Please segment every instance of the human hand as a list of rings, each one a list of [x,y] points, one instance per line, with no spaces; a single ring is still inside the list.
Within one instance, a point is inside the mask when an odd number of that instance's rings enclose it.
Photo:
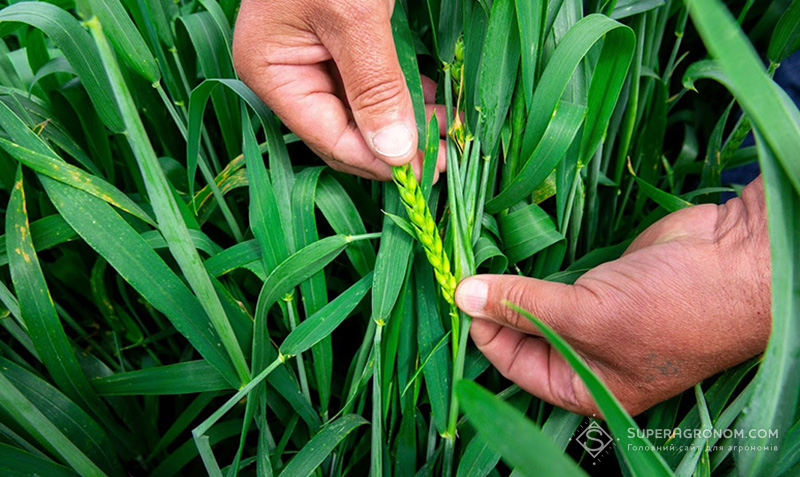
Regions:
[[[764,351],[771,328],[770,295],[770,253],[762,182],[759,178],[745,188],[742,196],[721,205],[697,205],[668,215],[637,237],[620,259],[600,265],[584,274],[572,286],[515,276],[485,275],[465,279],[458,287],[455,297],[460,308],[474,318],[470,333],[477,346],[503,375],[518,384],[521,388],[553,404],[584,415],[601,414],[587,389],[565,360],[543,338],[532,323],[503,304],[507,300],[527,310],[557,331],[586,361],[633,416],[681,392],[700,381]]]
[[[409,163],[419,173],[423,154],[417,150],[418,136],[411,99],[396,54],[390,22],[394,0],[243,0],[236,24],[233,47],[234,63],[241,78],[309,147],[334,169],[368,178],[391,180],[391,166]],[[423,87],[426,103],[432,103],[435,97],[436,84],[423,77]],[[427,108],[428,117],[437,112],[442,137],[446,129],[442,107],[429,104]],[[445,168],[445,148],[442,144],[437,162],[437,174]]]

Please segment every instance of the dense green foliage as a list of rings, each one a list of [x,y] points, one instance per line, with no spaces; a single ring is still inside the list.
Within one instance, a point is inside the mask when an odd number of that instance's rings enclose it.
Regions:
[[[800,273],[795,254],[800,248],[800,113],[770,76],[800,44],[800,0],[741,1],[697,0],[397,0],[393,20],[396,45],[416,106],[424,156],[435,159],[439,145],[437,120],[425,125],[419,71],[437,81],[439,101],[465,114],[448,118],[448,173],[433,186],[434,160],[429,160],[418,185],[413,179],[379,184],[330,171],[299,142],[234,74],[230,47],[237,0],[64,0],[0,3],[0,202],[5,206],[0,253],[0,472],[4,475],[236,475],[487,475],[499,473],[581,475],[582,450],[569,439],[587,420],[532,397],[501,377],[467,340],[469,318],[451,310],[452,277],[439,272],[447,261],[456,280],[480,272],[513,273],[571,283],[590,267],[617,258],[636,234],[671,211],[740,191],[743,184],[722,184],[721,171],[758,161],[765,177],[773,258],[773,338],[763,358],[742,364],[650,410],[634,421],[566,343],[542,324],[543,334],[565,355],[594,395],[618,444],[601,466],[631,475],[796,474],[800,468],[800,427],[796,424],[800,387]],[[674,439],[673,446],[694,444],[697,451],[628,451],[651,442],[626,430],[638,426],[648,429],[779,429],[779,435],[747,440],[747,445],[778,446],[779,452],[732,453],[714,439]],[[752,129],[757,145],[742,145]]]

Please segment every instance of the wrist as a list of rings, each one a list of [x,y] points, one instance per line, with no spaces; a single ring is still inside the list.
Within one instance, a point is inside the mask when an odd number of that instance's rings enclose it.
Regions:
[[[744,315],[744,321],[750,329],[745,339],[744,348],[749,348],[752,355],[762,352],[766,346],[771,328],[771,258],[763,180],[759,176],[744,188],[740,197],[735,198],[719,206],[719,214],[715,229],[716,244],[719,251],[721,271],[728,275],[726,281],[737,296],[729,296],[729,303],[737,309],[730,310],[732,314]],[[722,294],[728,290],[720,290]]]

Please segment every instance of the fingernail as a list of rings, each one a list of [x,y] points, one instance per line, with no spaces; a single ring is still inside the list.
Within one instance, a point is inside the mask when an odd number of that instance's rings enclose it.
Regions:
[[[488,284],[483,280],[472,278],[464,281],[459,285],[456,291],[455,298],[456,302],[460,309],[471,316],[482,315],[486,305],[488,293]]]
[[[373,134],[372,139],[373,146],[376,152],[386,157],[400,157],[405,155],[412,149],[414,136],[409,128],[405,125],[401,123],[396,123]]]

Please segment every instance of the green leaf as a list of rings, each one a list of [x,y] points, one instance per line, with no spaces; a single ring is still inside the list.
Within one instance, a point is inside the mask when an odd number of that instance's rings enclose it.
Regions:
[[[208,271],[212,276],[219,277],[231,272],[232,270],[254,264],[262,259],[262,250],[256,240],[250,240],[239,243],[217,253],[206,260],[205,265]],[[261,278],[266,278],[264,264],[258,263],[258,269],[265,275]]]
[[[427,138],[425,146],[423,161],[423,167],[420,184],[421,189],[426,200],[430,200],[433,184],[434,177],[437,167],[440,144],[439,125],[437,116],[433,115],[428,123],[426,132]]]
[[[633,170],[629,161],[628,165],[629,171],[633,177],[636,183],[640,188],[641,192],[660,206],[670,213],[694,205],[689,202],[681,198],[664,191],[650,184],[636,175]]]
[[[78,363],[75,353],[57,314],[31,238],[27,212],[21,167],[17,171],[16,181],[7,210],[5,227],[9,232],[6,243],[12,282],[16,291],[22,317],[42,362],[54,380],[67,396],[81,404],[84,409],[102,416],[107,414],[104,405],[95,394]]]
[[[473,382],[461,380],[457,385],[457,391],[459,402],[464,409],[471,425],[484,437],[489,447],[500,453],[505,462],[525,475],[530,476],[542,475],[579,476],[586,475],[580,467],[555,446],[549,438],[542,433],[541,429],[526,419],[522,413]],[[538,450],[531,453],[532,447]]]
[[[307,168],[297,175],[292,194],[292,201],[296,249],[300,249],[319,240],[319,234],[317,230],[315,208],[317,184],[324,168],[320,167]],[[312,349],[312,359],[320,402],[320,406],[323,413],[327,411],[330,400],[333,369],[333,353],[331,340],[329,336],[323,336]],[[328,302],[327,282],[324,271],[320,270],[300,284],[300,288],[304,312],[307,317],[314,314]],[[295,327],[294,321],[290,326]]]
[[[395,4],[391,20],[392,31],[400,65],[405,77],[406,82],[413,104],[418,134],[418,148],[422,148],[425,144],[426,132],[426,120],[425,105],[415,47],[403,4]]]
[[[4,36],[9,30],[7,25],[12,26],[12,22],[20,22],[28,24],[43,31],[56,43],[79,77],[103,122],[114,132],[122,132],[125,128],[114,98],[114,93],[104,72],[98,50],[91,38],[72,15],[58,7],[44,2],[21,2],[9,6],[0,11],[0,36]]]
[[[102,469],[106,472],[113,475],[122,473],[122,469],[109,439],[100,426],[90,416],[58,390],[30,371],[6,359],[0,359],[0,366],[1,374],[21,392],[37,410],[52,423],[83,453]]]
[[[91,11],[96,16],[108,35],[109,40],[126,65],[152,84],[158,82],[161,76],[155,59],[138,31],[119,0],[82,0],[78,3],[87,3]]]
[[[372,298],[372,320],[378,322],[386,322],[396,302],[405,279],[407,269],[413,244],[412,238],[392,221],[391,217],[385,217],[383,222],[382,235],[375,265]],[[384,186],[385,198],[385,211],[396,215],[405,214],[400,203],[399,194],[394,183],[389,183]]]
[[[221,347],[221,343],[201,305],[185,285],[147,243],[106,203],[83,192],[50,179],[45,185],[48,194],[61,215],[87,243],[112,265],[122,277],[150,303],[165,315],[180,333],[184,335],[204,358],[234,387],[238,387],[238,381],[229,359]]]
[[[138,164],[161,231],[171,252],[210,319],[234,365],[239,379],[245,383],[249,378],[249,370],[242,351],[210,278],[197,251],[192,244],[187,225],[182,217],[174,196],[143,125],[136,106],[100,25],[96,22],[88,21],[88,25],[92,31],[105,67],[111,79],[112,88],[118,101],[127,132],[127,138]]]
[[[767,55],[771,62],[776,63],[780,63],[794,52],[800,47],[800,1],[793,0],[783,13],[773,31],[768,50]]]
[[[441,0],[440,5],[438,23],[438,56],[441,61],[449,63],[453,60],[455,53],[456,45],[463,28],[463,9],[461,0]]]
[[[128,395],[159,395],[182,394],[223,390],[230,389],[230,385],[207,361],[199,360],[126,372],[91,380],[92,387],[98,394],[115,396]]]
[[[39,441],[44,444],[80,475],[90,477],[98,477],[107,475],[82,452],[38,409],[0,372],[0,405],[13,415],[18,424]]]
[[[368,422],[358,415],[351,414],[342,417],[321,429],[298,453],[284,468],[280,475],[296,477],[306,477],[312,474],[317,467],[323,462],[341,440],[358,427]]]
[[[561,40],[552,56],[558,61],[550,61],[544,71],[534,94],[532,104],[536,105],[529,113],[522,146],[521,158],[529,158],[540,141],[553,114],[573,74],[581,61],[595,44],[606,37],[589,87],[587,116],[581,141],[579,162],[586,163],[599,144],[606,129],[627,73],[633,53],[635,39],[631,29],[602,15],[592,14],[578,21]]]
[[[561,408],[555,407],[550,414],[542,427],[542,431],[546,435],[561,449],[565,449],[574,435],[576,430],[584,418],[583,416],[567,411]]]
[[[316,197],[316,205],[330,225],[337,234],[350,235],[362,235],[367,233],[360,213],[353,200],[338,181],[330,175],[324,173],[317,184]],[[375,266],[375,252],[371,244],[367,241],[358,241],[352,243],[345,251],[357,273],[363,276],[370,272]]]
[[[284,215],[289,213],[289,207],[293,177],[291,173],[291,167],[283,138],[274,116],[259,98],[241,81],[230,79],[206,79],[191,92],[189,104],[189,118],[187,130],[187,172],[190,195],[194,195],[194,179],[198,164],[200,140],[203,123],[203,117],[208,100],[217,87],[222,86],[235,93],[255,112],[266,132],[268,149],[271,167],[271,178],[285,230],[287,248],[291,250],[293,243],[288,241],[292,237],[291,230],[291,225]]]
[[[34,248],[38,251],[46,250],[62,243],[73,240],[78,236],[75,232],[64,220],[59,214],[54,214],[49,216],[42,218],[30,224],[30,230]],[[6,245],[6,235],[0,236],[0,266],[8,264],[8,257]]]
[[[4,475],[10,477],[25,477],[37,474],[55,477],[77,477],[78,474],[50,460],[18,449],[5,444],[0,444],[0,471]]]
[[[307,350],[334,331],[352,312],[361,301],[372,286],[372,273],[368,274],[305,320],[285,338],[280,347],[280,353],[287,357],[296,355]]]
[[[230,45],[222,35],[212,15],[208,12],[199,12],[194,14],[179,17],[176,24],[178,34],[178,48],[182,47],[184,43],[180,41],[187,36],[195,52],[201,76],[208,79],[235,78],[235,73],[232,67]],[[241,152],[241,133],[239,104],[234,91],[227,88],[215,88],[210,94],[216,118],[228,156],[232,157]],[[180,50],[187,51],[190,47],[184,47]]]
[[[414,227],[408,219],[388,212],[384,212],[385,216],[391,219],[394,224],[409,235],[409,236],[416,239],[416,232]]]
[[[83,190],[136,217],[151,225],[155,226],[153,220],[131,199],[114,186],[99,177],[91,175],[74,166],[55,158],[55,154],[45,155],[31,150],[4,139],[0,138],[0,146],[13,157],[26,166],[49,177],[79,189]],[[10,113],[4,104],[0,103],[0,114]]]
[[[520,43],[519,30],[515,28],[516,14],[514,0],[495,0],[492,5],[479,79],[481,116],[484,118],[480,130],[481,147],[485,155],[490,155],[495,148],[510,105],[520,59]]]
[[[279,264],[270,274],[265,281],[258,296],[255,313],[255,327],[253,349],[253,368],[260,370],[269,363],[269,343],[258,337],[268,336],[267,329],[267,314],[270,308],[281,299],[292,292],[293,288],[321,270],[338,256],[354,238],[349,236],[335,235],[312,243],[294,254]]]
[[[490,273],[497,274],[502,273],[508,268],[508,259],[499,248],[494,241],[483,233],[474,246],[474,251],[476,267],[480,267],[484,265],[488,267]]]
[[[247,165],[250,205],[249,210],[250,226],[260,248],[265,270],[272,270],[288,256],[288,252],[278,204],[272,184],[266,169],[247,113],[242,111],[242,128],[244,132],[244,155]]]
[[[800,163],[796,159],[796,151],[800,150],[800,114],[784,92],[768,77],[761,62],[747,38],[739,28],[735,20],[719,0],[688,0],[687,4],[693,21],[712,57],[716,58],[720,70],[728,80],[722,83],[732,92],[746,114],[761,133],[795,189],[800,191]]]
[[[486,438],[480,432],[469,441],[459,464],[457,473],[457,477],[485,477],[496,467],[500,459],[500,454],[491,448]]]
[[[423,368],[426,389],[431,405],[434,423],[439,434],[443,434],[447,428],[449,411],[449,402],[451,387],[451,356],[446,347],[441,347],[435,351],[437,344],[441,342],[446,334],[442,324],[437,305],[436,288],[432,269],[423,253],[416,254],[413,268],[415,289],[417,293],[416,312],[419,322],[417,329],[420,356],[429,356],[427,363]]]
[[[558,232],[555,225],[549,215],[536,204],[532,204],[500,218],[499,225],[504,244],[504,252],[510,262],[515,263],[528,257],[564,239],[563,235]]]
[[[495,197],[486,203],[485,209],[487,213],[495,213],[515,205],[533,192],[548,176],[567,152],[582,124],[586,111],[585,107],[565,102],[561,102],[535,150],[530,158],[509,185]]]
[[[614,19],[618,20],[629,17],[663,7],[665,4],[665,0],[618,0],[614,6],[613,10],[609,16]]]
[[[542,18],[546,8],[547,3],[524,0],[515,0],[516,8],[516,15],[519,27],[521,60],[521,72],[523,80],[524,95],[527,108],[530,108],[533,95],[538,61],[541,52],[540,48],[541,30],[543,26]]]
[[[684,74],[682,81],[685,88],[696,92],[694,84],[699,79],[713,79],[724,84],[729,84],[729,78],[722,69],[719,63],[715,60],[701,60],[691,64]]]

